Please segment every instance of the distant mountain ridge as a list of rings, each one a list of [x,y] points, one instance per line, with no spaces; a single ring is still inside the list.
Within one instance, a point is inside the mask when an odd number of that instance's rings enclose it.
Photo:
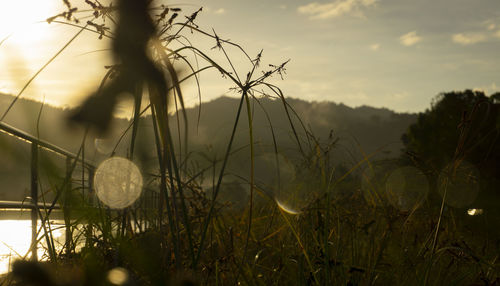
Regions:
[[[306,130],[321,139],[327,139],[331,133],[342,142],[355,143],[365,152],[370,153],[382,148],[388,152],[395,154],[402,148],[400,138],[408,126],[416,121],[417,114],[397,113],[385,108],[377,108],[366,106],[352,108],[345,105],[331,102],[310,102],[299,99],[287,98],[290,108],[289,113],[297,130],[304,132],[296,115],[300,118]],[[70,109],[44,105],[41,110],[41,103],[33,100],[20,98],[9,113],[4,121],[13,126],[34,135],[40,134],[40,138],[73,151],[77,150],[75,135],[68,136],[69,132],[76,131],[70,128],[65,119],[69,116]],[[222,143],[227,140],[233,125],[239,99],[226,97],[221,97],[202,104],[201,109],[195,107],[186,109],[190,129],[189,136],[195,145]],[[287,115],[281,101],[264,98],[259,100],[261,105],[253,103],[254,113],[253,118],[254,129],[258,139],[265,141],[269,139],[269,124],[263,111],[265,108],[276,133],[283,135],[289,139],[291,130]],[[0,93],[0,114],[4,113],[14,97]],[[128,120],[122,119],[115,119],[115,130],[123,130],[128,124]],[[247,115],[243,115],[240,120],[240,130],[248,129]],[[172,124],[173,131],[176,132],[176,125]],[[278,138],[279,141],[285,141],[284,138]],[[146,125],[150,120],[143,120]],[[201,118],[197,120],[200,112]],[[38,122],[38,116],[42,112]],[[37,132],[37,121],[39,125]]]
[[[383,149],[385,153],[390,153],[395,157],[403,146],[400,139],[408,126],[416,121],[417,114],[397,113],[385,108],[375,108],[367,106],[352,108],[345,105],[331,102],[310,102],[299,99],[288,98],[289,114],[297,130],[304,136],[306,131],[304,131],[298,118],[301,120],[306,130],[321,140],[326,140],[331,135],[339,139],[339,145],[350,148],[350,152],[358,152],[371,153]],[[46,105],[41,109],[41,102],[20,98],[6,117],[5,122],[29,133],[35,135],[39,134],[41,138],[74,152],[78,150],[81,138],[75,135],[76,130],[67,124],[66,119],[72,110]],[[186,109],[189,125],[189,134],[191,146],[213,145],[220,145],[224,146],[230,135],[235,117],[239,98],[221,97],[202,104],[201,109],[195,107]],[[253,120],[255,142],[270,143],[270,123],[280,144],[285,148],[292,148],[291,128],[282,101],[264,98],[259,100],[260,104],[253,103]],[[240,134],[236,141],[242,144],[248,143],[244,130],[248,130],[247,116],[245,114],[240,118],[239,129]],[[4,113],[14,97],[7,95],[0,95],[0,114]],[[115,136],[129,125],[128,120],[115,118],[114,131]],[[150,125],[150,121],[147,117],[142,120],[142,125]],[[177,129],[176,124],[172,124],[173,133]],[[264,108],[270,120],[268,123]],[[78,130],[79,134],[83,135],[82,130]],[[197,119],[200,113],[202,118]],[[39,119],[40,109],[42,112]],[[176,119],[170,122],[175,123]]]
[[[339,143],[354,144],[357,140],[361,149],[367,153],[375,152],[381,148],[396,155],[403,146],[400,139],[408,126],[416,121],[417,114],[397,113],[385,108],[376,108],[365,106],[354,108],[349,107],[343,104],[338,104],[331,102],[310,102],[299,99],[288,98],[287,103],[291,106],[303,123],[307,131],[320,139],[327,139],[332,131],[333,136],[340,139]],[[210,135],[216,134],[217,129],[231,129],[233,123],[236,110],[239,100],[234,98],[222,97],[202,104],[200,125],[198,129]],[[285,134],[289,137],[291,132],[288,119],[283,104],[280,100],[260,99],[261,105],[267,112],[274,128],[280,133]],[[269,125],[261,108],[258,104],[254,104],[254,124],[257,133],[262,137],[270,137],[260,133],[268,133]],[[198,110],[196,108],[187,110],[188,118],[194,118],[189,121],[195,124]],[[301,131],[300,124],[293,111],[289,111],[297,130]],[[248,125],[245,114],[241,119],[240,127],[246,129]]]
[[[298,99],[287,98],[288,110],[303,149],[309,148],[305,133],[314,135],[318,143],[324,143],[338,138],[332,157],[336,164],[350,165],[362,159],[367,154],[376,153],[378,157],[397,157],[403,146],[400,139],[410,124],[415,123],[417,114],[397,113],[385,108],[376,108],[365,106],[354,108],[331,102],[310,102]],[[189,150],[195,153],[204,155],[196,158],[215,157],[220,159],[224,152],[232,130],[239,102],[238,98],[221,97],[201,104],[201,110],[197,107],[187,109],[189,146]],[[46,105],[41,108],[41,102],[20,98],[6,117],[5,122],[28,133],[66,149],[76,153],[80,147],[84,129],[68,126],[66,119],[72,110]],[[294,136],[282,101],[262,97],[258,102],[252,102],[253,116],[253,134],[257,155],[273,152],[273,132],[280,152],[291,157],[298,152],[298,145]],[[16,167],[28,172],[29,165],[13,167],[16,163],[29,162],[27,144],[20,144],[17,148],[15,142],[0,132],[0,156],[2,163],[0,167],[0,182],[20,180],[14,178]],[[115,119],[112,134],[103,139],[90,134],[85,146],[85,153],[87,158],[97,163],[110,154],[102,153],[104,139],[115,144],[117,138],[131,123],[125,119]],[[145,155],[155,157],[150,116],[141,118],[139,134],[137,140]],[[239,123],[233,149],[249,147],[249,129],[245,107]],[[246,169],[249,153],[243,150],[240,155],[234,156],[231,168],[238,169]],[[0,114],[4,113],[14,97],[0,93]],[[117,155],[126,156],[130,136],[126,135],[118,148]],[[22,148],[24,159],[11,159],[12,150]],[[170,121],[173,134],[177,134],[177,120],[173,114]],[[10,197],[0,191],[0,200]]]

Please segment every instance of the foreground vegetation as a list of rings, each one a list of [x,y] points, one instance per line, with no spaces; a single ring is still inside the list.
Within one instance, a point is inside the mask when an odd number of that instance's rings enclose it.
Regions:
[[[110,68],[100,87],[73,115],[71,120],[83,125],[86,130],[104,133],[108,130],[114,105],[120,92],[132,93],[135,102],[128,140],[116,143],[127,145],[122,154],[111,155],[126,157],[144,167],[147,186],[157,197],[147,203],[140,202],[124,210],[111,210],[81,194],[91,182],[75,160],[64,177],[57,172],[46,172],[54,178],[51,188],[66,214],[67,239],[62,248],[55,249],[49,219],[45,220],[40,236],[47,246],[47,263],[19,261],[13,265],[13,271],[2,283],[6,285],[193,285],[492,285],[500,283],[498,213],[487,208],[481,216],[466,215],[466,206],[448,207],[446,196],[439,197],[442,183],[448,181],[429,171],[443,167],[418,164],[427,161],[417,159],[410,143],[406,157],[376,162],[370,154],[353,166],[339,166],[332,161],[331,153],[336,147],[336,137],[321,140],[308,131],[276,85],[269,83],[270,78],[285,74],[285,63],[274,65],[259,73],[262,52],[252,59],[238,46],[198,27],[194,22],[201,9],[186,17],[184,22],[175,22],[181,10],[165,6],[153,8],[157,15],[154,22],[148,19],[146,1],[120,1],[120,20],[113,35],[99,18],[114,19],[115,9],[87,0],[95,19],[80,29],[94,31],[101,37],[113,37],[113,51],[121,64]],[[235,115],[233,130],[222,155],[211,157],[205,154],[203,163],[188,148],[187,128],[191,128],[185,117],[181,84],[187,78],[197,79],[199,72],[216,69],[235,86],[240,99]],[[256,145],[253,135],[253,110],[259,107],[260,96],[272,97],[281,102],[290,125],[289,134],[296,147],[292,155],[285,155],[276,143],[272,122],[268,122],[271,135],[269,171],[276,174],[274,180],[261,182],[257,176]],[[409,202],[387,187],[394,170],[409,165],[419,168],[429,181],[422,193]],[[225,63],[216,62],[200,48],[192,46],[182,32],[187,30],[213,40]],[[153,130],[149,140],[155,142],[155,149],[140,153],[141,114],[150,110]],[[236,176],[226,166],[237,151],[247,152],[249,168],[248,176]],[[235,47],[249,62],[250,68],[241,78],[226,50],[228,46]],[[242,117],[246,118],[249,146],[239,151],[233,145],[237,128],[241,128]],[[77,10],[66,0],[68,11],[49,20],[54,24],[81,25],[74,21]],[[457,143],[457,151],[446,158],[457,170],[468,153],[462,151],[465,145]],[[181,61],[191,73],[180,79],[174,66]],[[406,139],[418,146],[416,126]],[[237,186],[225,184],[227,177],[233,175],[239,182]],[[169,122],[169,110],[177,110],[176,122]],[[396,190],[406,190],[412,187],[403,183],[395,186]],[[192,61],[206,62],[207,67],[197,67]],[[132,44],[127,37],[129,32],[138,40]],[[151,51],[147,53],[148,41],[154,42]],[[85,157],[84,148],[80,148],[79,156]],[[227,199],[236,192],[240,194],[233,199]],[[50,215],[41,211],[42,219]],[[180,132],[172,133],[172,125]],[[58,22],[62,16],[66,21]]]

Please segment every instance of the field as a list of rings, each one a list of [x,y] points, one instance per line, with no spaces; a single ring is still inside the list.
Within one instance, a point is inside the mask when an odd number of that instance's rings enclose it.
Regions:
[[[263,52],[251,56],[240,46],[196,25],[196,18],[201,9],[184,17],[180,9],[168,6],[148,7],[145,1],[123,1],[118,8],[90,1],[92,21],[85,23],[75,21],[75,11],[68,1],[67,11],[47,20],[54,24],[76,26],[79,35],[83,30],[112,40],[112,51],[119,64],[108,67],[106,75],[96,89],[67,119],[78,131],[71,135],[79,141],[74,155],[63,154],[67,159],[56,158],[38,136],[8,133],[29,142],[32,154],[40,154],[31,167],[40,171],[33,182],[41,200],[53,206],[33,208],[42,224],[37,235],[39,247],[46,247],[44,261],[18,260],[0,283],[4,285],[494,285],[500,284],[500,215],[498,187],[498,95],[487,97],[481,92],[466,91],[441,94],[431,110],[418,115],[418,119],[403,135],[403,153],[386,155],[380,150],[367,153],[360,147],[352,162],[339,164],[335,153],[340,147],[334,130],[327,137],[315,135],[275,83],[286,76],[287,63],[262,65]],[[198,76],[207,70],[216,70],[231,85],[239,104],[226,112],[233,116],[227,136],[218,138],[218,146],[202,146],[204,142],[193,143],[193,135],[201,123],[188,119],[181,85],[187,82],[199,85]],[[120,132],[113,131],[113,113],[122,95],[129,94],[133,115]],[[64,246],[55,247],[50,214],[56,205],[61,207],[66,229]],[[280,107],[286,127],[277,127],[265,106]],[[212,42],[210,47],[191,45],[190,37],[201,37]],[[244,59],[249,69],[243,72],[233,64],[235,55]],[[254,122],[265,122],[267,141],[262,141],[262,129],[255,128]],[[0,120],[4,119],[22,95],[22,90],[12,101]],[[441,108],[448,108],[450,121],[437,117]],[[100,152],[97,162],[89,161],[90,154]],[[457,108],[454,100],[467,103],[464,110]],[[120,15],[113,32],[108,25]],[[148,16],[148,8],[156,12],[153,21]],[[37,116],[39,122],[44,112],[42,103]],[[50,64],[64,46],[40,71]],[[489,113],[481,112],[486,103]],[[121,161],[104,161],[116,157]]]

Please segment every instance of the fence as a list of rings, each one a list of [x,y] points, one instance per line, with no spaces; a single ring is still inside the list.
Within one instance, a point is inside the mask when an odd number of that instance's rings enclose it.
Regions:
[[[27,133],[0,121],[0,131],[8,134],[31,144],[30,159],[30,200],[26,202],[6,201],[0,201],[0,208],[9,209],[9,208],[20,209],[26,208],[31,209],[32,235],[32,239],[30,251],[32,255],[32,260],[38,260],[37,253],[37,225],[39,217],[39,213],[40,209],[44,209],[50,214],[53,210],[62,208],[56,202],[56,200],[49,204],[39,202],[39,192],[38,188],[39,184],[39,168],[38,164],[39,154],[39,149],[44,149],[66,158],[66,175],[65,184],[66,188],[71,188],[71,176],[73,163],[80,163],[87,171],[87,189],[90,195],[93,191],[92,180],[95,169],[94,163],[81,159],[76,155],[62,148],[48,142],[39,139]],[[85,181],[82,177],[82,188],[85,189]],[[66,238],[70,239],[67,232]],[[65,220],[70,218],[65,216]]]

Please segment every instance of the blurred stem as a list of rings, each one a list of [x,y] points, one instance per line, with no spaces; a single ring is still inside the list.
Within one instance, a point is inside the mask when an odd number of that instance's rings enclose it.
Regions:
[[[160,171],[160,189],[163,194],[164,200],[167,210],[167,216],[169,223],[172,235],[172,240],[175,258],[176,268],[180,270],[181,264],[181,260],[179,248],[178,243],[179,239],[177,230],[172,211],[170,204],[170,200],[167,189],[166,184],[166,173],[165,162],[161,146],[161,140],[159,132],[159,128],[157,120],[157,115],[154,106],[151,108],[152,114],[153,127],[158,156]],[[160,217],[163,215],[161,205],[160,210],[161,210]],[[163,199],[159,202],[163,205]],[[150,96],[152,91],[150,87]]]
[[[142,83],[137,85],[136,84],[136,88],[134,96],[134,114],[132,122],[133,125],[132,130],[132,138],[131,138],[129,158],[131,160],[133,160],[134,151],[135,143],[139,126],[140,116],[142,97],[142,87],[143,89]]]
[[[240,100],[230,139],[225,153],[224,158],[221,169],[219,174],[217,183],[212,200],[209,211],[204,223],[201,235],[200,244],[199,249],[194,262],[193,267],[194,271],[196,268],[198,263],[202,253],[203,253],[205,244],[205,239],[209,224],[214,211],[215,204],[217,196],[219,192],[226,166],[230,155],[236,132],[241,113],[244,99],[243,95]]]

